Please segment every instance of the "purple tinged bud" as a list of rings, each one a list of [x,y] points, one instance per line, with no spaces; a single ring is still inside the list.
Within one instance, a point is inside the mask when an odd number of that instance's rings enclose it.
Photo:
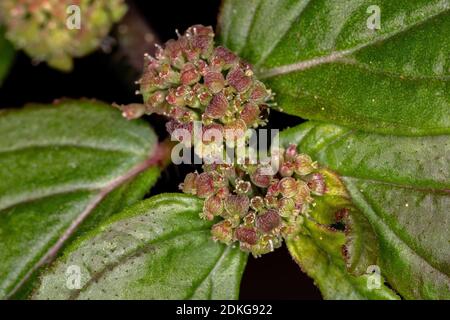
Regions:
[[[250,203],[250,201],[248,197],[244,195],[235,195],[231,194],[226,197],[224,204],[225,209],[228,214],[232,216],[238,215],[239,216],[245,216],[247,213],[249,209]]]
[[[198,173],[194,172],[195,173],[189,173],[185,178],[184,183],[180,184],[180,189],[181,189],[183,193],[196,195],[196,181],[198,177]]]
[[[286,162],[282,164],[279,170],[280,175],[283,177],[291,177],[294,173],[294,166],[293,164],[289,162]]]
[[[286,150],[285,153],[285,157],[287,161],[293,161],[295,160],[298,153],[297,152],[297,145],[293,144],[290,144]]]
[[[189,63],[185,64],[181,72],[181,77],[180,79],[182,84],[187,85],[192,85],[196,83],[200,80],[201,76],[197,69],[196,68],[192,63]]]
[[[205,115],[210,118],[214,119],[218,119],[222,118],[225,114],[227,110],[228,106],[228,101],[223,93],[219,93],[215,95],[214,95],[208,106],[205,111]]]
[[[204,76],[204,82],[207,88],[214,94],[221,92],[225,85],[225,80],[221,72],[215,71],[208,71]]]
[[[226,48],[220,46],[215,49],[211,60],[211,64],[214,66],[219,67],[225,70],[229,69],[231,67],[239,62],[239,58],[232,52]]]
[[[256,82],[251,90],[250,99],[251,100],[255,103],[261,103],[267,100],[270,96],[265,86],[262,82],[258,81],[254,81]]]
[[[237,90],[237,92],[245,92],[251,87],[252,83],[252,77],[250,74],[249,70],[251,71],[251,69],[249,69],[246,71],[242,70],[241,66],[237,66],[230,70],[227,76],[227,81],[231,86]]]
[[[261,231],[265,233],[268,233],[280,226],[281,222],[281,218],[277,211],[273,209],[269,209],[265,214],[258,216],[256,222],[257,228]]]
[[[256,244],[258,240],[257,233],[255,229],[250,227],[240,227],[236,229],[235,234],[235,238],[240,241],[251,245],[255,245]]]
[[[257,122],[259,118],[260,112],[259,108],[256,104],[252,103],[246,103],[240,115],[241,119],[248,125],[246,126],[251,126]]]
[[[204,172],[199,175],[196,180],[196,184],[197,196],[201,198],[207,198],[213,194],[214,194],[214,182],[212,176],[209,174]]]
[[[308,180],[307,184],[312,193],[316,195],[321,196],[325,194],[326,190],[326,185],[325,180],[323,175],[318,173],[314,173]]]
[[[233,229],[232,224],[228,221],[224,220],[216,224],[212,227],[212,236],[214,241],[218,241],[224,243],[228,245],[232,243],[233,239]]]

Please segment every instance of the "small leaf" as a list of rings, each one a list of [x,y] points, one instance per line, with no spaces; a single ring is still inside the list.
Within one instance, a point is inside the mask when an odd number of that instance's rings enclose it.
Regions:
[[[98,222],[142,197],[154,182],[158,173],[157,169],[151,168],[156,144],[156,136],[144,121],[129,122],[123,119],[117,110],[102,103],[90,101],[66,101],[55,105],[30,106],[19,110],[0,113],[0,228],[0,297],[4,298],[15,294],[37,269],[58,253],[67,240],[79,232],[85,232]],[[139,174],[136,181],[128,182]]]
[[[450,202],[450,135],[424,135],[417,137],[382,135],[362,132],[334,125],[309,122],[300,126],[286,130],[281,136],[283,143],[297,143],[301,151],[309,154],[323,166],[327,167],[341,176],[354,204],[368,220],[376,234],[379,242],[379,264],[382,273],[387,279],[390,285],[406,299],[450,299],[450,218],[448,209]]]
[[[212,241],[210,232],[213,222],[207,222],[198,218],[203,206],[203,201],[195,197],[181,194],[163,194],[141,202],[117,215],[69,247],[64,253],[42,277],[41,284],[34,294],[34,299],[237,299],[240,281],[248,255],[243,253],[237,248],[232,248]],[[79,289],[67,287],[71,280],[66,271],[72,266],[78,266],[81,275]]]
[[[4,34],[4,28],[0,26],[0,88],[9,70],[13,61],[14,55],[14,50],[11,44],[5,39]]]
[[[341,248],[345,241],[345,237],[344,233],[313,222],[305,219],[304,232],[287,240],[288,249],[294,258],[299,264],[304,272],[314,279],[322,294],[325,299],[386,299],[393,300],[398,299],[398,296],[385,286],[380,278],[380,286],[376,288],[370,287],[370,275],[366,275],[357,277],[352,275],[347,272],[341,253]]]
[[[250,0],[224,0],[219,25],[223,44],[254,65],[260,78],[277,93],[277,102],[285,112],[305,118],[341,124],[368,131],[402,134],[438,134],[450,132],[450,62],[449,58],[450,44],[448,33],[450,29],[450,2],[446,0],[360,0],[356,1],[340,0]],[[378,5],[381,21],[380,29],[373,30],[367,26],[376,12],[371,10]]]

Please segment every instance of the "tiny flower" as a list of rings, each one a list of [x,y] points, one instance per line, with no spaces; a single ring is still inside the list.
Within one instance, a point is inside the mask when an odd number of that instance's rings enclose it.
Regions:
[[[251,190],[251,184],[250,182],[239,179],[240,180],[237,180],[235,189],[237,194],[246,194],[250,192]]]
[[[260,196],[256,196],[252,198],[251,199],[250,204],[252,209],[256,211],[259,211],[263,209],[264,205],[264,199]]]
[[[290,162],[286,162],[282,164],[279,170],[280,175],[284,177],[291,177],[294,173],[294,164],[293,164]]]

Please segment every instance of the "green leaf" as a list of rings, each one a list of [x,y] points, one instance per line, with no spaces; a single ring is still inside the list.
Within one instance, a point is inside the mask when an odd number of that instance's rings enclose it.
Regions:
[[[14,50],[11,44],[5,39],[4,34],[4,28],[0,26],[0,86],[2,85],[3,81],[7,74],[10,68],[13,61],[14,55]]]
[[[345,242],[345,236],[343,232],[306,220],[303,227],[303,232],[287,240],[288,249],[293,257],[299,264],[304,272],[314,279],[322,294],[325,299],[384,299],[395,300],[399,297],[383,284],[380,278],[380,286],[376,288],[370,286],[371,280],[371,275],[365,275],[356,277],[347,272],[343,258],[341,254],[341,248]]]
[[[376,132],[403,134],[441,134],[450,132],[450,43],[448,35],[450,28],[450,0],[336,0],[332,1],[324,0],[224,0],[219,25],[222,43],[256,66],[258,75],[277,93],[277,103],[287,113],[309,119],[321,120]],[[368,8],[374,5],[379,6],[381,15],[381,30],[372,30],[367,27],[367,21],[373,13],[367,13]]]
[[[143,197],[158,176],[158,170],[150,167],[154,164],[153,154],[156,148],[156,136],[144,121],[129,122],[123,119],[118,111],[108,105],[92,101],[65,101],[54,105],[29,106],[19,110],[0,112],[0,164],[0,297],[10,297],[20,289],[39,267],[55,256],[68,239],[90,229],[98,222]]]
[[[412,299],[450,299],[450,218],[449,214],[450,200],[450,135],[424,135],[417,137],[372,134],[333,125],[310,122],[297,127],[289,129],[282,133],[282,143],[298,143],[300,150],[310,155],[322,165],[327,167],[340,175],[355,205],[365,216],[370,223],[378,238],[380,251],[379,264],[382,273],[387,279],[391,286],[405,298]]]
[[[212,241],[210,231],[213,222],[207,222],[199,218],[204,202],[195,197],[181,194],[162,194],[139,203],[112,218],[69,247],[64,253],[42,277],[41,284],[34,294],[35,299],[238,299],[240,281],[248,256],[237,248],[232,248]],[[78,289],[69,288],[67,269],[72,266],[79,266],[81,278]]]

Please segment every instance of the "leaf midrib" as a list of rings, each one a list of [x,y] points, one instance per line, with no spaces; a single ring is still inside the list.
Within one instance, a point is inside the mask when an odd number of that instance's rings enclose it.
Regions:
[[[152,251],[155,244],[160,244],[165,242],[169,242],[180,237],[186,236],[187,234],[196,233],[206,233],[210,230],[203,227],[202,228],[185,230],[175,230],[169,234],[165,235],[152,239],[141,246],[136,247],[135,249],[124,255],[117,260],[107,265],[104,265],[104,268],[99,271],[95,272],[81,289],[75,291],[70,295],[69,300],[77,300],[81,293],[85,291],[92,285],[109,273],[115,270],[119,266],[127,261],[136,257],[140,254],[148,251]]]
[[[300,61],[292,64],[279,66],[269,69],[257,68],[256,72],[259,78],[264,80],[298,71],[303,71],[323,64],[337,62],[342,59],[367,47],[381,43],[393,37],[409,31],[439,16],[447,13],[450,9],[446,9],[430,16],[425,19],[412,24],[405,28],[397,30],[393,32],[385,34],[374,40],[361,44],[349,49],[331,52],[327,55],[316,57],[312,59]],[[276,47],[276,45],[267,55],[266,59],[272,54]],[[260,65],[266,61],[257,62],[257,65]]]

